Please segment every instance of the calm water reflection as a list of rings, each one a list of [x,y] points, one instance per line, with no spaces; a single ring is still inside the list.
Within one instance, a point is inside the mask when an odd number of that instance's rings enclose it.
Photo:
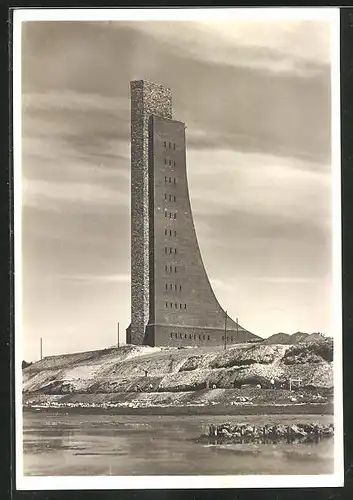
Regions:
[[[321,422],[330,424],[333,419],[331,415],[319,416],[295,416],[285,415],[229,417],[225,416],[136,416],[100,414],[81,414],[50,411],[24,411],[24,475],[68,475],[193,475],[234,474],[333,474],[333,439],[327,439],[315,444],[290,445],[286,443],[275,444],[206,445],[193,442],[194,438],[206,431],[210,423],[218,424],[226,421],[259,425],[267,423]]]

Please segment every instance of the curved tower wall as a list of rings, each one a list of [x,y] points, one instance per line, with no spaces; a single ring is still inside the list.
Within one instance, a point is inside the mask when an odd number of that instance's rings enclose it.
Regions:
[[[171,346],[188,345],[224,345],[225,313],[214,294],[204,267],[196,235],[189,196],[186,167],[185,124],[172,119],[171,91],[159,85],[141,81],[131,83],[131,285],[131,324],[127,331],[127,343]],[[242,342],[258,338],[227,316],[227,342]]]

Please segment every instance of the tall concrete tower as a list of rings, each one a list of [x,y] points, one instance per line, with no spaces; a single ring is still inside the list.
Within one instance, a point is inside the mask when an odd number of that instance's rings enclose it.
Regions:
[[[225,342],[225,320],[227,327],[227,342],[242,342],[259,338],[242,327],[226,315],[214,294],[203,264],[193,221],[188,189],[186,166],[185,124],[172,119],[172,100],[171,91],[161,85],[141,80],[131,82],[131,323],[127,331],[127,343],[154,345],[219,345]]]

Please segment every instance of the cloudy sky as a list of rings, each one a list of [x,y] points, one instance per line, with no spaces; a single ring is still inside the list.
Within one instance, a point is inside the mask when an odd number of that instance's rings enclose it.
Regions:
[[[323,21],[280,21],[237,21],[28,22],[22,28],[23,156],[23,234],[24,358],[32,361],[39,357],[39,338],[43,337],[45,355],[100,348],[115,344],[117,321],[123,338],[130,319],[130,122],[129,81],[135,79],[150,79],[172,88],[175,119],[186,122],[188,178],[195,223],[205,264],[217,295],[229,314],[252,332],[264,336],[279,332],[322,331],[331,335],[331,278],[330,41],[329,25]]]

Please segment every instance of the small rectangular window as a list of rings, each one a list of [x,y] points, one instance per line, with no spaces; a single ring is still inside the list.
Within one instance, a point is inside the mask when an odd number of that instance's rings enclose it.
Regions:
[[[171,338],[173,338],[173,333],[170,334]]]
[[[169,217],[171,220],[172,216],[172,213],[169,213]]]
[[[169,183],[171,183],[171,177],[169,177]]]
[[[173,285],[171,283],[170,285],[170,289],[172,290],[173,289]]]
[[[187,334],[185,332],[185,336],[184,334],[185,340],[187,338]]]
[[[171,304],[170,302],[170,308],[174,307],[173,306],[172,302]]]
[[[166,166],[167,164],[167,159],[165,157],[164,162]]]
[[[172,266],[170,264],[170,272],[172,272]]]
[[[164,141],[164,147],[168,146],[167,145],[166,141]]]
[[[171,148],[171,142],[169,142],[169,148]]]
[[[168,289],[168,284],[166,282],[165,287],[167,291]]]
[[[182,309],[182,304],[180,302],[180,309]]]
[[[176,146],[174,142],[173,144],[173,148],[175,151],[175,146]]]
[[[175,247],[174,251],[175,255],[177,253],[177,249]]]
[[[194,340],[196,340],[196,334],[194,334]]]
[[[174,184],[176,184],[176,178],[174,178]]]
[[[177,271],[177,267],[174,268],[176,274]]]
[[[170,237],[172,234],[172,230],[170,230],[169,233]]]
[[[177,231],[175,229],[174,231],[174,235],[176,238],[177,234]]]
[[[189,334],[189,339],[192,339],[192,334]]]
[[[168,269],[168,266],[166,264],[165,266],[165,270],[167,273]]]
[[[167,182],[167,176],[165,176],[165,182]]]
[[[179,286],[179,291],[183,290],[182,289],[182,286],[180,284]]]
[[[176,302],[175,304],[175,308],[177,309],[178,308],[178,304]]]
[[[176,213],[174,213],[174,219],[176,219]]]
[[[174,194],[174,202],[176,202],[176,196]]]
[[[170,255],[172,252],[172,247],[170,247],[170,250],[169,248],[170,251]]]
[[[171,195],[169,195],[169,201],[171,201]]]
[[[167,253],[167,247],[165,247],[165,253]]]
[[[167,309],[168,305],[168,302],[165,302],[165,306]]]
[[[175,283],[175,292],[177,289],[177,285]]]
[[[188,308],[187,307],[186,302],[184,305],[184,309]]]
[[[207,338],[207,340],[210,340],[210,335],[208,335]]]
[[[206,338],[204,334],[203,336],[203,340],[207,339]]]
[[[164,196],[165,200],[167,200],[167,196],[166,192]]]
[[[199,335],[199,340],[201,340],[201,335]]]
[[[171,166],[172,162],[170,158],[169,161],[169,166]]]
[[[176,161],[174,159],[173,165],[174,163],[174,168],[176,165]]]
[[[167,235],[167,229],[165,229],[165,235]]]
[[[180,338],[182,338],[182,333],[180,333]]]

